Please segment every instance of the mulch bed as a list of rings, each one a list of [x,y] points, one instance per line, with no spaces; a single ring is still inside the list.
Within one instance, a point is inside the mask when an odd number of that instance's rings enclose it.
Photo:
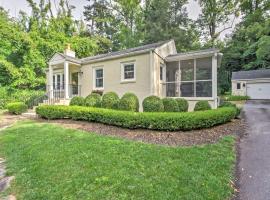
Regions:
[[[105,125],[100,123],[87,122],[70,120],[50,120],[38,119],[39,122],[47,122],[60,125],[64,127],[69,128],[83,130],[89,132],[94,132],[98,134],[105,135],[114,136],[130,140],[139,141],[147,143],[158,144],[162,145],[175,146],[188,146],[205,144],[214,143],[226,135],[237,135],[239,136],[244,133],[245,127],[245,123],[240,119],[235,119],[228,123],[210,128],[206,129],[197,130],[189,131],[177,131],[173,132],[159,131],[140,129],[135,129],[135,130],[116,127],[116,126]]]

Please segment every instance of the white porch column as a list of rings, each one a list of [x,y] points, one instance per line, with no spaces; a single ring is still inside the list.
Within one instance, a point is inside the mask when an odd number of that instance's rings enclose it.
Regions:
[[[70,90],[69,85],[69,64],[66,60],[64,63],[64,72],[65,86],[65,99],[69,99],[69,93],[70,95],[69,90]]]
[[[49,78],[48,76],[49,81],[48,90],[49,94],[49,98],[52,99],[54,98],[53,91],[53,69],[51,64],[49,64]]]
[[[214,108],[217,108],[218,107],[218,103],[217,90],[218,89],[217,86],[217,62],[218,62],[217,58],[218,56],[216,52],[212,57],[212,95],[214,99]]]

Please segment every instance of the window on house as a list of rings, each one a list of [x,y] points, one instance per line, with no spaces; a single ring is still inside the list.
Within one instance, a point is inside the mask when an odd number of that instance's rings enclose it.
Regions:
[[[121,68],[122,74],[122,81],[135,80],[135,64],[133,63],[124,63],[126,64],[122,64],[122,70]]]
[[[164,70],[164,64],[162,63],[160,63],[160,80],[163,81],[164,77],[163,79],[164,74],[163,76],[164,72],[163,74]]]
[[[237,88],[238,90],[241,89],[241,83],[237,83]]]
[[[95,78],[94,76],[95,84],[95,88],[102,88],[104,87],[103,78],[104,78],[103,73],[103,68],[96,68],[98,69],[94,69],[95,74],[94,72]]]
[[[182,60],[178,62],[172,62],[166,63],[166,90],[167,96],[174,97],[212,97],[212,57],[208,57],[204,58],[200,58],[187,60]]]

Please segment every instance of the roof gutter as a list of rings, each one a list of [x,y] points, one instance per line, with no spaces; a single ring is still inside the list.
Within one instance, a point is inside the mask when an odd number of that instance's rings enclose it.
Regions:
[[[128,53],[119,55],[112,56],[100,58],[98,58],[90,60],[85,59],[81,59],[81,63],[83,64],[87,64],[99,62],[105,61],[113,59],[121,58],[131,56],[145,54],[151,52],[149,51],[154,51],[151,49],[146,49],[148,50],[143,50],[135,52]]]

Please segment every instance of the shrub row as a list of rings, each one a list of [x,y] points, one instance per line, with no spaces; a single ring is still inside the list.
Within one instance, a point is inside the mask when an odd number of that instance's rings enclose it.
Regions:
[[[230,95],[226,95],[228,96],[224,96],[224,99],[227,101],[239,101],[248,100],[251,98],[248,96],[244,96]]]
[[[74,106],[100,107],[110,109],[130,111],[137,112],[139,111],[139,102],[138,98],[135,94],[131,93],[127,93],[123,95],[123,96],[120,100],[118,96],[115,92],[107,92],[101,98],[101,95],[97,93],[93,93],[89,95],[84,99],[83,97],[73,97],[69,105]],[[175,98],[177,99],[167,97],[162,99],[156,96],[149,96],[144,99],[142,104],[144,112],[187,112],[189,106],[187,100],[180,98]],[[198,101],[195,106],[194,111],[210,110],[211,106],[209,105],[208,101]]]
[[[139,110],[139,101],[136,95],[132,93],[128,93],[124,94],[122,98],[120,100],[118,96],[115,92],[110,92],[106,93],[101,97],[100,93],[93,92],[84,99],[83,97],[73,97],[70,102],[70,105],[73,106],[77,105],[77,106],[98,107],[100,107],[110,109],[115,109],[131,111],[138,112]]]
[[[237,111],[234,107],[228,107],[205,111],[201,112],[177,113],[152,113],[148,112],[140,113],[99,108],[88,107],[74,106],[63,106],[43,105],[45,106],[40,106],[35,110],[40,117],[48,119],[61,119],[68,118],[76,120],[80,120],[92,122],[97,122],[127,128],[133,129],[140,128],[158,130],[165,130],[169,131],[182,130],[188,130],[206,128],[225,123],[236,117]]]
[[[12,103],[8,103],[6,107],[7,107],[7,108],[10,113],[18,115],[23,113],[23,112],[27,111],[27,107],[28,108],[26,104],[22,102],[16,102]]]

